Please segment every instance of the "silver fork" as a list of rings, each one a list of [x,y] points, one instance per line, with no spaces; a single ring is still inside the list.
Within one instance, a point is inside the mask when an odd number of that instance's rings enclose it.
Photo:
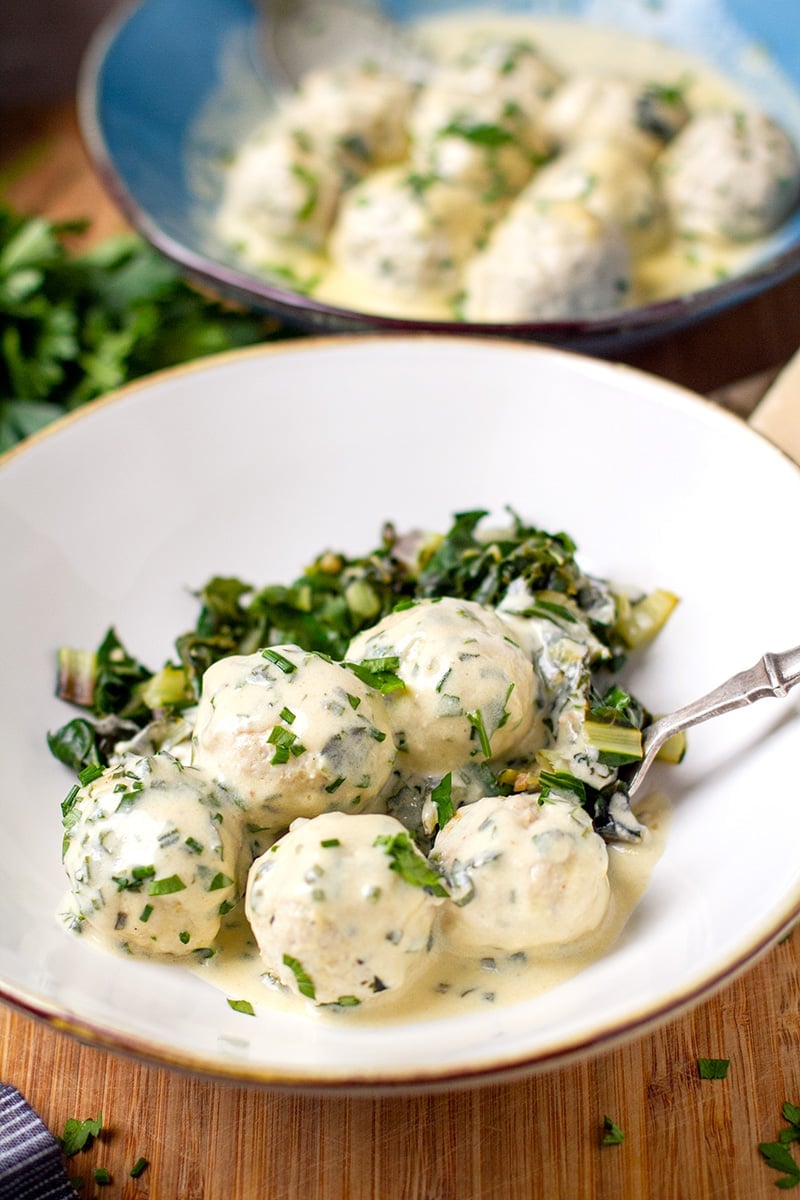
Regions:
[[[643,757],[634,769],[628,781],[628,794],[631,799],[641,788],[644,778],[662,745],[672,736],[704,721],[768,697],[783,698],[800,680],[800,645],[781,653],[766,653],[752,668],[739,672],[702,697],[670,714],[661,717],[643,731]]]

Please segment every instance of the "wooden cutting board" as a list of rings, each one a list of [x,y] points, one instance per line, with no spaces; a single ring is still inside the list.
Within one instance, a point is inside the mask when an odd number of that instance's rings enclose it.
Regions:
[[[70,1160],[69,1172],[89,1180],[81,1195],[129,1200],[500,1200],[757,1200],[773,1196],[777,1175],[766,1166],[756,1147],[778,1134],[784,1099],[800,1105],[800,928],[745,973],[691,1011],[638,1040],[554,1071],[493,1085],[430,1094],[344,1097],[283,1093],[220,1084],[149,1066],[80,1043],[15,1011],[0,1006],[0,1079],[18,1087],[57,1134],[68,1117],[103,1116],[104,1133],[90,1151]],[[628,361],[705,392],[756,374],[755,382],[719,394],[727,405],[747,414],[777,365],[785,362],[800,340],[800,283],[792,282],[711,323],[628,357]],[[42,112],[4,115],[1,159],[21,164],[5,193],[20,207],[55,217],[90,216],[96,238],[124,225],[86,164],[70,107]],[[705,1082],[698,1076],[697,1057],[729,1058],[728,1079]],[[603,1116],[608,1115],[625,1131],[621,1145],[601,1145]],[[91,1184],[92,1167],[108,1167],[113,1182],[106,1188]],[[130,1167],[143,1155],[150,1163],[138,1180],[129,1178]]]

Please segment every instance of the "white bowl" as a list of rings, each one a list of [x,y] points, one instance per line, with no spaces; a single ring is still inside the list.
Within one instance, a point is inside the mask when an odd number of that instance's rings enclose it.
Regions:
[[[511,505],[527,520],[574,535],[587,568],[614,579],[673,588],[683,600],[667,629],[633,671],[629,683],[649,707],[663,711],[692,699],[762,655],[799,642],[800,561],[785,536],[800,510],[800,470],[736,418],[682,390],[636,372],[549,349],[470,339],[360,338],[286,344],[246,351],[152,377],[75,414],[5,457],[0,466],[0,552],[6,565],[0,648],[4,685],[0,693],[0,815],[5,833],[0,889],[0,997],[93,1042],[208,1074],[277,1085],[365,1088],[450,1084],[549,1065],[643,1031],[732,977],[785,930],[800,910],[800,815],[795,786],[799,725],[795,701],[768,701],[693,730],[685,764],[653,779],[668,790],[674,809],[666,850],[623,936],[605,957],[553,991],[519,1003],[460,1017],[382,1026],[296,1014],[245,1016],[228,1008],[223,994],[182,968],[113,957],[66,933],[55,917],[64,891],[59,804],[73,780],[47,750],[44,735],[72,714],[53,694],[55,651],[60,644],[94,647],[112,623],[133,654],[158,667],[197,614],[190,592],[214,573],[237,574],[255,583],[287,581],[326,545],[359,553],[375,545],[385,517],[404,527],[444,528],[455,510]]]

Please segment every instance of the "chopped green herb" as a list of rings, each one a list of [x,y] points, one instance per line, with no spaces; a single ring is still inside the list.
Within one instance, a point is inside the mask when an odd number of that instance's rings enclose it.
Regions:
[[[769,1143],[760,1143],[758,1148],[767,1165],[774,1170],[781,1172],[781,1178],[776,1181],[776,1186],[786,1190],[800,1185],[800,1166],[790,1152],[786,1144],[781,1141]]]
[[[405,684],[401,677],[396,673],[400,665],[399,658],[395,656],[388,656],[383,658],[365,659],[358,663],[345,661],[343,665],[349,669],[363,682],[383,694],[388,694],[405,688]]]
[[[491,748],[489,736],[487,732],[481,710],[477,710],[473,713],[466,713],[467,719],[477,734],[483,755],[485,759],[491,758]]]
[[[181,943],[187,945],[191,939],[190,933],[187,931],[181,931],[178,936]]]
[[[170,876],[160,879],[153,880],[148,887],[148,895],[153,896],[161,896],[170,894],[185,890],[186,886],[178,875],[174,874]]]
[[[699,1077],[704,1080],[721,1080],[726,1078],[730,1064],[728,1059],[698,1058],[697,1062]]]
[[[102,1113],[97,1118],[80,1120],[75,1118],[70,1118],[66,1121],[63,1133],[60,1139],[62,1150],[66,1157],[71,1157],[81,1151],[90,1147],[94,1139],[99,1136],[102,1128]]]
[[[759,1144],[758,1149],[768,1166],[782,1173],[781,1178],[776,1181],[776,1186],[784,1190],[800,1186],[800,1166],[787,1148],[793,1141],[800,1141],[800,1107],[786,1101],[782,1107],[782,1114],[787,1123],[787,1127],[781,1129],[775,1142]]]
[[[251,1002],[247,1000],[237,1000],[228,998],[227,1002],[230,1008],[237,1012],[255,1016],[255,1011]]]
[[[113,1181],[109,1171],[103,1167],[98,1167],[93,1169],[93,1179],[96,1185],[100,1186],[104,1186],[108,1185]]]
[[[234,880],[222,872],[217,872],[206,890],[210,892],[233,886]]]
[[[283,964],[293,972],[300,994],[310,999],[315,999],[316,992],[313,982],[306,972],[299,960],[289,954],[283,954]]]
[[[452,775],[449,771],[431,791],[431,799],[437,810],[437,822],[440,829],[444,827],[456,812],[452,799]]]
[[[337,847],[341,845],[340,839],[336,838],[329,838],[327,839],[321,840],[320,845],[324,848],[332,848]]]
[[[294,673],[297,669],[296,665],[277,651],[270,648],[266,648],[261,651],[262,656],[276,666],[286,675]]]
[[[141,1176],[149,1164],[148,1160],[144,1157],[139,1157],[129,1172],[130,1178],[137,1178]]]
[[[406,882],[413,886],[420,887],[436,896],[446,897],[448,893],[439,875],[430,865],[414,844],[407,832],[377,836],[374,846],[382,846],[390,859],[390,870],[395,871]]]
[[[622,1130],[608,1115],[604,1116],[603,1125],[604,1134],[602,1140],[602,1145],[620,1145],[624,1140],[624,1134]]]

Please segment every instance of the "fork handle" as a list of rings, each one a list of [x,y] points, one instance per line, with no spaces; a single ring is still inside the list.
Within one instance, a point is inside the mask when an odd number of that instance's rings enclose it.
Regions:
[[[800,680],[800,645],[784,652],[765,654],[752,668],[739,672],[699,699],[656,721],[646,729],[643,739],[643,757],[631,777],[629,784],[629,795],[633,796],[640,786],[644,776],[662,745],[672,736],[704,721],[768,697],[784,697]]]

